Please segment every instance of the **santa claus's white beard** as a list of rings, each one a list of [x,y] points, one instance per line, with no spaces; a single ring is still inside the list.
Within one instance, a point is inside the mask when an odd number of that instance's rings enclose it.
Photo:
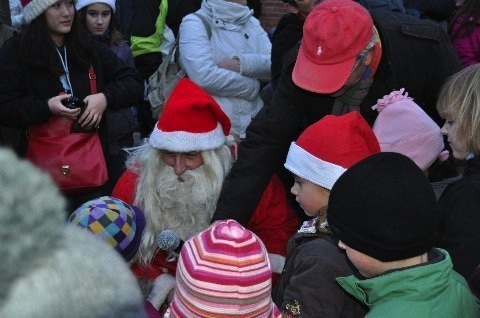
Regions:
[[[140,263],[148,264],[154,256],[157,245],[155,238],[162,230],[169,229],[175,231],[181,239],[186,240],[194,234],[208,227],[215,208],[220,191],[218,185],[224,180],[215,180],[216,175],[210,176],[204,164],[195,170],[187,170],[180,177],[176,175],[171,167],[165,165],[159,172],[155,178],[144,178],[151,180],[152,185],[145,184],[141,185],[136,189],[142,192],[142,207],[145,214],[146,224],[138,254]],[[148,183],[147,179],[143,181]]]

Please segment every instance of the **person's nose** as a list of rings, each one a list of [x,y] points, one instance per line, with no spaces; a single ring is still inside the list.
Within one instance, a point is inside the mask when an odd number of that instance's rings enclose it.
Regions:
[[[295,195],[296,197],[298,194],[298,190],[296,186],[296,183],[294,183],[294,184],[291,188],[290,190],[291,194]]]
[[[173,168],[176,175],[179,176],[183,174],[186,170],[186,167],[184,157],[179,154],[175,155],[174,164]]]
[[[60,5],[61,10],[61,14],[64,16],[70,15],[70,13],[71,13],[69,9],[68,4],[62,3]]]
[[[446,126],[446,122],[441,128],[441,132],[443,135],[447,135],[448,133]]]
[[[101,15],[99,15],[96,20],[96,23],[99,25],[103,25],[104,21]]]

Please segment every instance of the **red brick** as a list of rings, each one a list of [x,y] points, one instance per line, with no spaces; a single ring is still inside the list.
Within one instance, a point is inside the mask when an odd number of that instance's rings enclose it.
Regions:
[[[288,12],[284,6],[282,0],[262,0],[262,14],[260,18],[261,25],[268,31],[272,28],[276,26],[278,22],[283,15]]]

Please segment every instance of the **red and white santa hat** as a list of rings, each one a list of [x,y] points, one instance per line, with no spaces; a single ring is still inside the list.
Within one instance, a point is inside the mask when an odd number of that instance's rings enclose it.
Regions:
[[[171,93],[167,101],[159,119],[150,136],[149,141],[150,145],[157,149],[166,150],[174,152],[185,152],[210,150],[218,148],[226,143],[226,139],[230,132],[231,123],[228,117],[213,98],[204,90],[187,78],[184,78],[180,80]]]
[[[294,174],[315,184],[330,190],[341,175],[351,166],[361,160],[373,154],[380,152],[380,147],[376,137],[369,125],[358,112],[353,112],[340,116],[327,115],[317,122],[308,127],[299,137],[296,142],[292,142],[284,166]]]

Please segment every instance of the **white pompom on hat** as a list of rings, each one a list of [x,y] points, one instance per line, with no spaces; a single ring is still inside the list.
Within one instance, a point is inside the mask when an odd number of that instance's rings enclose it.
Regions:
[[[23,14],[26,25],[30,23],[39,16],[51,6],[57,2],[59,1],[57,0],[20,0],[21,4],[23,8]]]
[[[150,145],[158,149],[176,152],[186,152],[212,150],[220,147],[227,143],[227,137],[230,133],[231,123],[228,117],[213,98],[205,91],[193,82],[186,78],[182,78],[172,91],[168,99],[159,119],[150,136],[149,141]]]
[[[75,6],[77,11],[79,11],[83,8],[92,4],[99,3],[105,4],[109,6],[115,14],[115,0],[77,0]]]

